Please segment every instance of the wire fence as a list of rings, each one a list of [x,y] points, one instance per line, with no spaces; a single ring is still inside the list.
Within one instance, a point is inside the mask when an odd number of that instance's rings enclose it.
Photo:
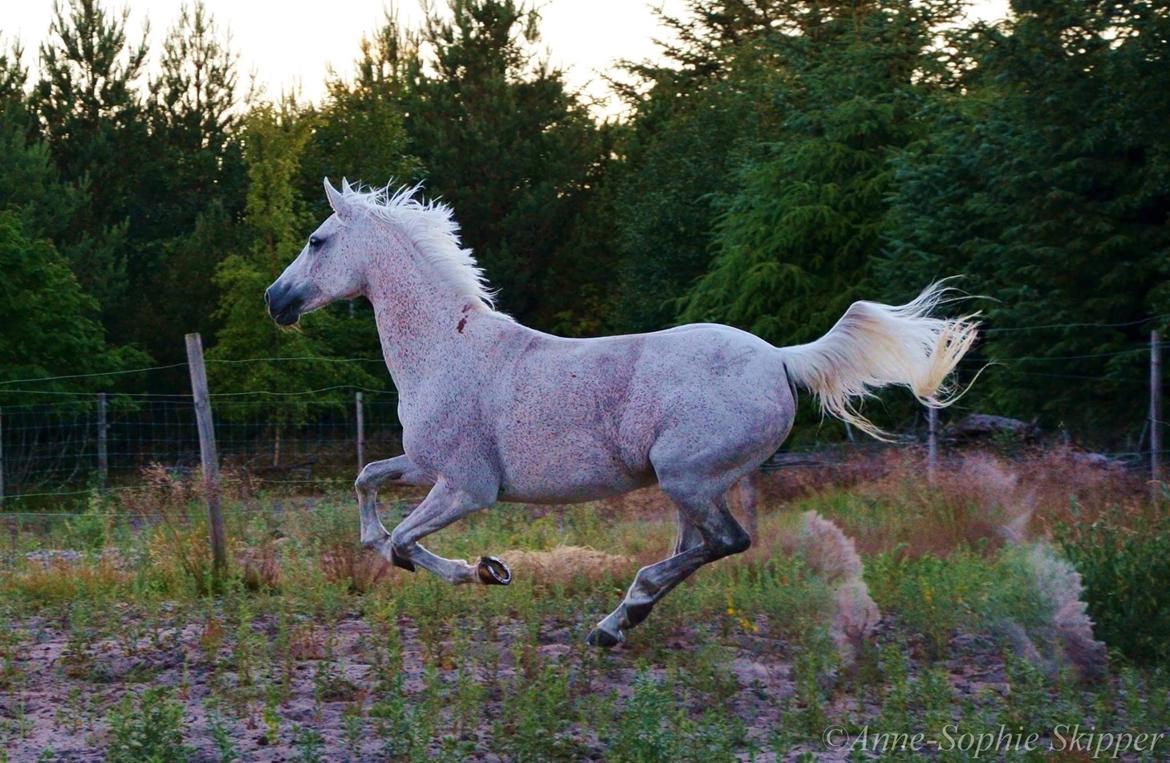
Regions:
[[[73,506],[95,493],[115,492],[136,485],[145,469],[156,464],[176,475],[192,474],[200,463],[199,438],[191,396],[105,395],[105,417],[101,395],[70,395],[66,400],[0,407],[0,467],[3,471],[3,507],[6,512]],[[221,462],[228,475],[240,471],[264,486],[289,485],[316,487],[354,478],[358,462],[357,398],[351,390],[346,405],[336,393],[329,399],[297,399],[251,394],[225,396],[214,401],[216,439]],[[373,459],[400,453],[401,430],[397,417],[397,401],[393,393],[362,391],[363,447]]]

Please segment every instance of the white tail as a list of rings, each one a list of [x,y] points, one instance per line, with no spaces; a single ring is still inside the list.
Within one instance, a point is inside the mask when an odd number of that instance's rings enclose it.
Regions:
[[[853,303],[828,333],[814,342],[780,349],[791,381],[815,393],[822,410],[879,439],[885,439],[884,433],[856,410],[852,399],[871,395],[871,389],[889,385],[907,386],[924,405],[943,408],[957,398],[947,381],[948,376],[977,338],[977,323],[970,316],[954,319],[931,318],[930,313],[942,302],[947,291],[939,282],[926,288],[916,299],[904,305],[896,306],[861,301]]]

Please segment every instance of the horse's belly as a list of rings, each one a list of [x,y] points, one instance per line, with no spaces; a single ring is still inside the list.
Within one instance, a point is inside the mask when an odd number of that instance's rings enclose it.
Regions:
[[[607,475],[568,472],[558,476],[528,475],[510,476],[501,489],[500,500],[527,503],[576,503],[602,499],[622,494],[654,483],[653,475],[632,475],[625,473],[615,473]]]
[[[648,463],[631,465],[622,459],[622,454],[610,446],[587,436],[577,437],[563,436],[552,442],[529,441],[525,448],[505,448],[500,460],[504,466],[501,487],[501,500],[536,503],[572,503],[599,499],[621,494],[653,483],[654,477]]]

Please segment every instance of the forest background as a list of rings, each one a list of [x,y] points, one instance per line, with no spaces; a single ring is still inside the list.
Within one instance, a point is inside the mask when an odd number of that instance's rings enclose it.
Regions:
[[[571,337],[654,330],[689,321],[729,322],[779,345],[814,340],[856,299],[903,302],[933,279],[960,274],[954,285],[977,297],[952,309],[982,311],[988,331],[961,371],[965,382],[987,366],[960,408],[1019,417],[1092,444],[1139,444],[1146,430],[1150,330],[1170,325],[1170,3],[1163,1],[1016,0],[1002,22],[969,21],[959,0],[801,1],[785,0],[692,0],[679,18],[664,16],[662,61],[615,63],[611,83],[626,105],[622,117],[602,119],[541,50],[539,11],[517,0],[457,0],[427,8],[423,25],[406,29],[389,10],[384,24],[355,41],[352,68],[332,74],[321,102],[267,96],[242,82],[228,29],[196,1],[173,20],[160,51],[131,35],[129,13],[100,0],[61,1],[31,74],[20,41],[6,37],[0,65],[0,406],[99,392],[187,393],[183,334],[200,331],[209,350],[210,365],[212,389],[247,392],[306,393],[347,405],[352,387],[390,391],[368,304],[339,304],[304,318],[300,332],[280,331],[264,314],[262,293],[327,214],[322,177],[374,185],[416,183],[453,206],[464,236],[499,291],[499,307],[530,326]],[[911,428],[923,414],[902,395],[885,395],[866,410],[885,426]]]

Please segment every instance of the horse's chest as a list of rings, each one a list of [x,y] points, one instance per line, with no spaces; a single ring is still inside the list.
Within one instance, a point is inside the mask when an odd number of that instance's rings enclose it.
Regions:
[[[470,407],[460,407],[453,405],[438,405],[430,401],[420,401],[417,405],[407,401],[399,401],[399,416],[403,429],[403,446],[406,453],[416,463],[437,471],[456,457],[464,458],[475,453],[481,453],[491,444],[483,428],[467,414]]]

